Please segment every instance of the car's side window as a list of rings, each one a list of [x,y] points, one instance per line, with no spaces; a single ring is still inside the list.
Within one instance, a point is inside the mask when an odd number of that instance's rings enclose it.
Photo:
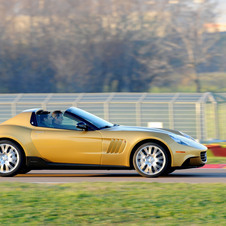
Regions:
[[[76,126],[79,121],[80,123],[80,120],[73,118],[69,117],[68,115],[64,115],[62,112],[56,116],[55,114],[55,118],[53,117],[54,115],[47,111],[40,110],[40,111],[36,113],[36,119],[38,128],[39,127],[43,127],[59,129],[63,129],[78,130],[80,131],[82,129],[78,129]]]

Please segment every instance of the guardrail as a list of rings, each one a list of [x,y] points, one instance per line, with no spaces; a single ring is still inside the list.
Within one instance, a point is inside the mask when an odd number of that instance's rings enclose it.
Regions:
[[[180,130],[190,135],[199,140],[226,139],[226,94],[198,93],[168,93],[163,94],[145,93],[75,93],[53,94],[0,94],[0,122],[4,121],[26,109],[35,108],[43,108],[51,111],[57,109],[64,110],[71,106],[79,107],[107,120],[119,124],[134,126],[141,126],[146,127],[152,123],[157,123],[165,128]]]

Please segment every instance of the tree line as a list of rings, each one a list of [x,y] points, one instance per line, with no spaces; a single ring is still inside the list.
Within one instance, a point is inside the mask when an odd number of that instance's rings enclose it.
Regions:
[[[0,92],[4,93],[13,92],[135,92],[143,92],[150,91],[153,86],[168,86],[171,82],[179,85],[190,84],[195,85],[197,93],[201,91],[200,72],[225,71],[224,58],[225,48],[221,48],[226,41],[222,38],[222,34],[216,31],[208,32],[208,24],[214,24],[217,14],[215,10],[216,2],[212,0],[207,0],[200,3],[194,3],[190,0],[179,1],[175,4],[168,0],[89,0],[1,0],[0,5]]]

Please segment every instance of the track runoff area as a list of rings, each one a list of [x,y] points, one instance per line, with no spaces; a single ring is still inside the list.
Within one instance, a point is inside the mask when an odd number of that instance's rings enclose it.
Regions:
[[[26,174],[19,174],[13,177],[1,177],[0,182],[12,182],[35,183],[66,183],[89,182],[146,182],[150,183],[154,182],[161,183],[189,183],[193,184],[210,183],[226,183],[226,164],[208,164],[201,168],[197,168],[181,170],[177,170],[170,174],[166,176],[162,176],[157,178],[146,178],[141,176],[134,170],[33,170]]]

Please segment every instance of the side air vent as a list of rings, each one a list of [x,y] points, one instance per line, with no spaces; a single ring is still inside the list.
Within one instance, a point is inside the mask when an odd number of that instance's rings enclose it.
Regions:
[[[107,153],[110,154],[118,154],[122,153],[125,147],[126,143],[126,141],[121,139],[112,139],[108,148]]]

